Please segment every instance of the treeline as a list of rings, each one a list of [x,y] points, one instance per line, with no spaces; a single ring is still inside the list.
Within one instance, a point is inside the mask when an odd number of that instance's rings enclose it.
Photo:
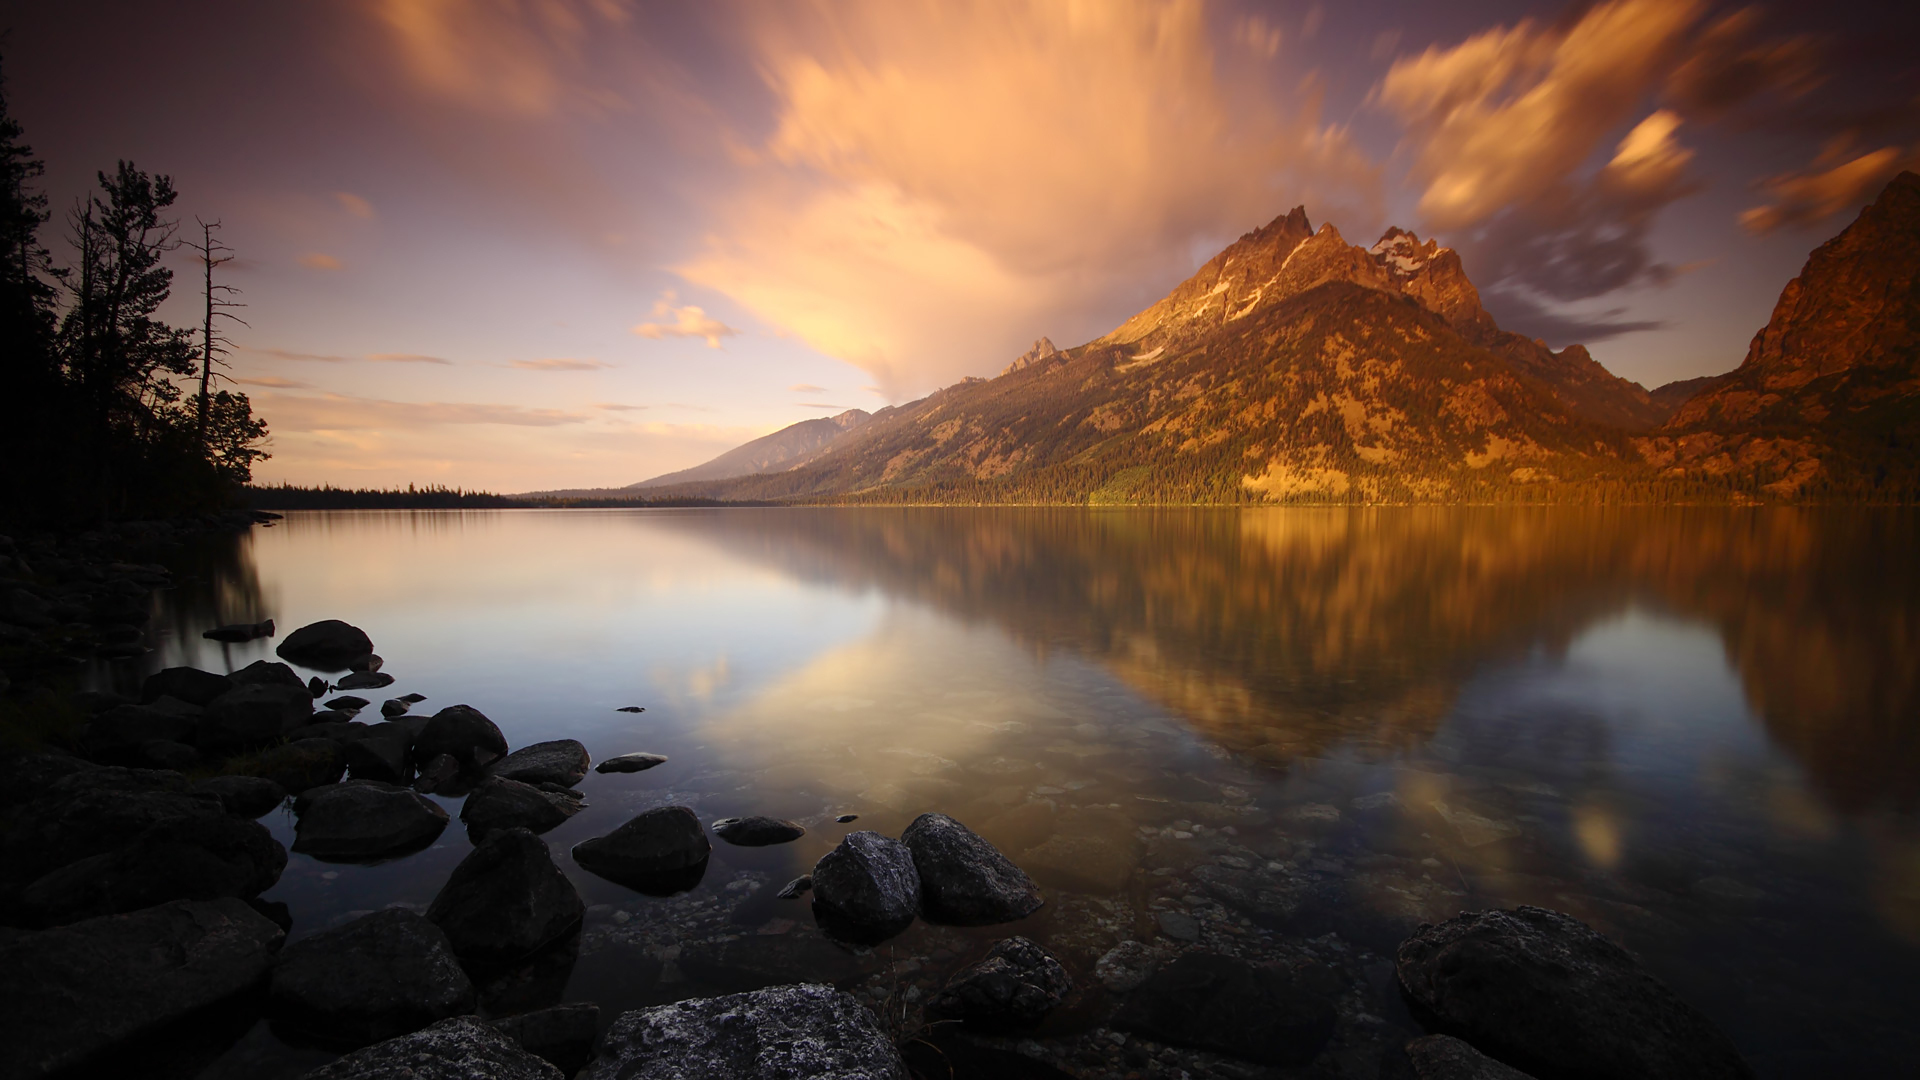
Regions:
[[[337,488],[330,485],[305,487],[284,484],[247,487],[244,492],[245,505],[255,510],[403,509],[614,508],[664,508],[742,505],[709,498],[687,497],[521,497],[439,486],[374,489]]]
[[[6,105],[4,78],[0,75],[0,376],[7,390],[0,397],[0,521],[6,528],[59,526],[128,517],[166,517],[234,505],[263,449],[268,426],[253,416],[247,395],[223,387],[224,323],[237,319],[232,288],[216,282],[216,271],[232,254],[215,236],[218,222],[202,223],[185,239],[170,211],[178,195],[169,177],[152,175],[125,161],[97,174],[97,186],[62,215],[64,255],[57,260],[41,235],[53,217],[37,184],[44,171]],[[156,316],[174,284],[164,258],[182,247],[194,251],[203,268],[204,319],[194,328],[171,327]]]

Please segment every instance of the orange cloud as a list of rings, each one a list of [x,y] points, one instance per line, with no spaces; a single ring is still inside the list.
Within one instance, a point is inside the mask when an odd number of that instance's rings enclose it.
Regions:
[[[414,363],[438,365],[452,365],[453,361],[448,359],[435,356],[411,353],[378,353],[366,355],[366,359],[370,361],[393,363]]]
[[[1851,156],[1842,144],[1835,144],[1806,170],[1769,178],[1759,185],[1774,201],[1742,212],[1739,221],[1751,232],[1763,235],[1782,227],[1807,224],[1857,208],[1873,199],[1888,180],[1905,169],[1920,168],[1920,151],[1890,146]]]
[[[276,432],[377,429],[440,424],[489,424],[542,427],[582,423],[589,419],[588,414],[555,409],[539,409],[507,404],[481,403],[403,402],[332,393],[271,396],[272,409],[263,411]]]
[[[1039,332],[1064,333],[1054,320],[1091,317],[1147,275],[1175,277],[1196,240],[1227,239],[1293,203],[1371,202],[1377,175],[1340,130],[1320,123],[1312,81],[1298,95],[1276,95],[1269,27],[1243,26],[1240,47],[1216,53],[1204,5],[1190,0],[1085,4],[861,0],[821,7],[768,7],[752,26],[752,46],[777,105],[777,123],[762,144],[742,149],[739,181],[714,199],[708,246],[677,267],[685,278],[724,293],[768,323],[870,371],[896,396],[1000,366]]]
[[[675,293],[668,292],[655,305],[653,311],[655,318],[673,318],[671,323],[647,322],[631,327],[635,335],[658,340],[668,337],[682,337],[703,338],[710,348],[719,349],[721,338],[738,335],[739,331],[707,316],[702,308],[690,305],[674,306]]]
[[[331,271],[343,269],[343,263],[336,257],[323,253],[316,252],[300,256],[297,261],[299,265],[312,269]]]
[[[586,56],[596,34],[628,22],[627,6],[619,0],[376,0],[374,10],[391,32],[410,75],[423,86],[443,96],[482,110],[530,117],[545,116],[565,107],[595,109],[620,106],[620,95],[585,81]]]
[[[352,216],[365,220],[371,220],[376,215],[369,201],[360,196],[346,192],[335,192],[334,197],[345,211]]]

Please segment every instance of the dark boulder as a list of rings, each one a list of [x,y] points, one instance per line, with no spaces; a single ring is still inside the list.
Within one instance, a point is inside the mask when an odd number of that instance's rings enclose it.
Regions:
[[[332,1046],[357,1047],[417,1030],[449,1017],[473,1012],[477,1004],[476,992],[438,925],[407,909],[389,908],[315,934],[285,947],[273,969],[269,1005],[276,1020]]]
[[[0,940],[0,1076],[26,1079],[70,1070],[115,1047],[166,1029],[171,1023],[247,991],[264,981],[284,933],[240,899],[204,901],[178,901],[128,914],[102,917],[51,930]]]
[[[1524,905],[1513,910],[1464,913],[1437,926],[1425,924],[1399,948],[1395,966],[1402,992],[1417,1019],[1435,1033],[1454,1035],[1506,1063],[1546,1080],[1596,1080],[1631,1077],[1747,1078],[1754,1074],[1725,1035],[1708,1019],[1644,969],[1628,953],[1572,916]]]
[[[339,1060],[305,1074],[302,1080],[513,1080],[565,1080],[564,1074],[547,1062],[525,1050],[491,1025],[471,1015],[450,1018],[418,1031],[359,1049]]]
[[[38,798],[16,810],[0,844],[9,877],[28,882],[51,870],[91,857],[120,849],[149,828],[173,822],[227,816],[220,799],[210,794],[189,792],[187,780],[177,772],[106,767],[72,773],[52,783]]]
[[[275,781],[258,776],[220,776],[197,782],[191,790],[212,794],[219,798],[229,814],[246,819],[257,819],[281,805],[286,799],[286,789]]]
[[[1429,1035],[1409,1041],[1403,1048],[1389,1051],[1382,1063],[1379,1080],[1536,1080],[1531,1076],[1484,1055],[1462,1040],[1442,1035]]]
[[[922,900],[921,885],[911,852],[904,844],[875,832],[859,831],[848,834],[839,845],[821,857],[812,871],[815,920],[832,936],[859,944],[876,943],[904,931],[914,921]]]
[[[223,624],[203,632],[202,638],[227,643],[240,643],[273,636],[275,632],[275,626],[272,618],[256,623]]]
[[[525,829],[503,829],[488,834],[455,869],[426,913],[445,932],[456,954],[468,965],[498,966],[512,963],[571,933],[580,923],[585,906],[572,882],[554,863],[545,843]]]
[[[324,696],[330,691],[331,687],[326,681],[317,676],[309,678],[306,684],[310,697],[316,699]]]
[[[378,672],[382,669],[384,662],[382,657],[377,654],[370,654],[353,662],[349,666],[353,672]]]
[[[326,708],[347,712],[356,712],[367,707],[371,702],[367,699],[349,694],[335,697],[323,703]]]
[[[525,828],[537,834],[547,832],[580,811],[583,805],[581,795],[568,789],[550,791],[519,781],[493,776],[481,782],[466,798],[460,814],[472,837],[477,839],[496,829]]]
[[[183,666],[164,669],[147,677],[142,686],[141,697],[142,702],[152,702],[162,697],[171,697],[203,707],[233,688],[234,684],[228,676]]]
[[[462,771],[459,761],[449,754],[440,754],[419,764],[416,776],[411,786],[418,792],[453,796],[464,793],[466,786],[462,781]]]
[[[422,726],[414,748],[416,761],[427,762],[442,754],[452,756],[463,770],[478,770],[505,756],[508,751],[506,739],[497,726],[479,710],[463,704],[439,710]]]
[[[491,771],[493,775],[530,784],[551,783],[572,787],[583,779],[592,761],[583,744],[570,738],[533,744],[515,751],[493,765]]]
[[[811,875],[802,875],[791,880],[775,893],[777,899],[795,899],[812,890],[813,883]]]
[[[789,820],[760,816],[740,818],[723,818],[715,821],[711,827],[713,832],[729,843],[738,846],[767,846],[791,842],[806,834],[805,828]]]
[[[347,760],[346,745],[334,740],[299,740],[260,751],[246,767],[247,774],[268,779],[289,791],[303,791],[339,781],[345,769]]]
[[[605,836],[582,841],[571,850],[577,864],[595,875],[651,893],[674,892],[698,883],[711,853],[711,845],[694,812],[685,806],[664,806],[645,811]]]
[[[144,757],[140,750],[143,744],[157,740],[179,743],[191,743],[203,711],[200,707],[166,695],[146,704],[118,706],[97,714],[87,726],[83,738],[87,751],[98,761],[120,763],[130,758]]]
[[[665,755],[643,752],[635,752],[616,756],[601,761],[594,768],[597,773],[629,773],[645,771],[669,761]]]
[[[598,1035],[600,1008],[593,1002],[571,1002],[492,1020],[491,1024],[530,1053],[554,1065],[564,1074],[572,1076],[591,1058]]]
[[[92,856],[56,869],[27,885],[16,904],[24,922],[43,927],[145,908],[175,900],[211,900],[225,897],[250,898],[274,885],[288,859],[285,849],[258,822],[226,816],[192,818],[165,823],[144,831],[119,850]]]
[[[327,710],[314,713],[312,722],[297,729],[288,735],[290,742],[311,739],[330,739],[344,743],[356,741],[369,735],[373,726],[349,718],[349,714]]]
[[[580,1080],[622,1080],[640,1077],[670,1077],[674,1080],[907,1080],[907,1071],[891,1039],[869,1010],[849,994],[822,984],[793,984],[710,998],[698,998],[621,1014],[601,1040],[597,1056],[581,1075]]]
[[[326,861],[371,861],[417,851],[432,843],[446,827],[449,814],[438,804],[406,788],[355,781],[303,792],[295,810],[299,813],[293,850]]]
[[[0,808],[30,802],[46,793],[59,781],[66,777],[100,768],[97,764],[64,752],[48,751],[0,758]]]
[[[982,960],[956,973],[930,1001],[926,1010],[931,1017],[961,1021],[976,1027],[994,1029],[1035,1025],[1060,1004],[1072,988],[1071,980],[1061,963],[1043,947],[1018,935],[996,943]]]
[[[308,685],[288,665],[272,661],[258,660],[228,676],[235,685],[281,685],[306,689]]]
[[[209,704],[196,729],[195,742],[203,752],[214,754],[230,753],[275,741],[308,722],[312,713],[312,700],[303,686],[288,687],[277,683],[251,683],[238,686]]]
[[[1333,1001],[1340,986],[1330,971],[1312,962],[1295,968],[1252,965],[1236,958],[1204,952],[1188,952],[1157,971],[1130,995],[1113,1022],[1114,1027],[1165,1042],[1217,1052],[1266,1065],[1297,1066],[1313,1060],[1329,1041],[1336,1021]]]
[[[324,620],[301,627],[287,636],[275,650],[277,655],[295,664],[321,671],[345,671],[356,661],[372,655],[373,645],[368,635],[358,628],[339,620]]]
[[[405,714],[411,709],[411,703],[397,698],[389,699],[382,703],[380,711],[383,717],[391,718]]]
[[[371,734],[373,729],[369,728],[369,735],[342,745],[349,776],[355,779],[366,779],[399,785],[407,784],[412,778],[411,755],[408,745],[402,738],[390,736],[384,737]]]
[[[949,816],[929,813],[916,818],[902,834],[902,841],[911,851],[920,880],[922,914],[931,922],[968,926],[1001,923],[1025,918],[1045,903],[1037,887],[1029,877],[983,838]]]
[[[203,756],[196,747],[170,740],[156,739],[147,741],[134,748],[119,759],[130,765],[143,768],[173,770],[184,770],[200,764]]]
[[[391,675],[383,672],[363,671],[355,671],[336,683],[334,688],[342,690],[379,689],[393,684],[397,680]]]

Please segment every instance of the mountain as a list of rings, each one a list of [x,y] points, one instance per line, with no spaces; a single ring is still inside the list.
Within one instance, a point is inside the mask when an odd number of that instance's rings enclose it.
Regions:
[[[1736,372],[1649,390],[1609,373],[1577,344],[1558,351],[1497,326],[1453,251],[1395,227],[1366,249],[1346,242],[1330,223],[1315,230],[1300,207],[1231,244],[1165,297],[1100,338],[1064,351],[1043,338],[991,380],[973,378],[880,414],[801,464],[697,484],[658,478],[662,493],[735,499],[900,502],[1141,502],[1170,503],[1694,500],[1914,498],[1920,491],[1914,400],[1915,262],[1920,240],[1920,182],[1905,174],[1847,231],[1815,252]]]
[[[831,417],[801,421],[726,452],[703,464],[629,485],[627,490],[678,485],[704,481],[713,481],[796,468],[816,459],[838,440],[870,421],[873,415],[861,409],[851,409]]]
[[[1904,171],[1840,234],[1813,251],[1800,275],[1786,285],[1767,325],[1753,339],[1741,366],[1684,402],[1657,435],[1636,441],[1638,451],[1665,476],[1680,478],[1729,478],[1783,499],[1827,494],[1872,497],[1920,490],[1920,262],[1920,176]]]

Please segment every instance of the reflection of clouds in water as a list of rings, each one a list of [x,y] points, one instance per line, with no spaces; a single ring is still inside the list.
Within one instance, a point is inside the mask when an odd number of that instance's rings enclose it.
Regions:
[[[1604,870],[1613,870],[1619,865],[1623,849],[1622,823],[1611,810],[1603,806],[1590,804],[1575,808],[1573,812],[1573,835],[1582,853],[1596,866]]]
[[[732,680],[732,671],[727,655],[723,653],[706,665],[688,668],[657,665],[650,672],[653,685],[670,698],[677,700],[710,703],[718,691],[728,686]]]

